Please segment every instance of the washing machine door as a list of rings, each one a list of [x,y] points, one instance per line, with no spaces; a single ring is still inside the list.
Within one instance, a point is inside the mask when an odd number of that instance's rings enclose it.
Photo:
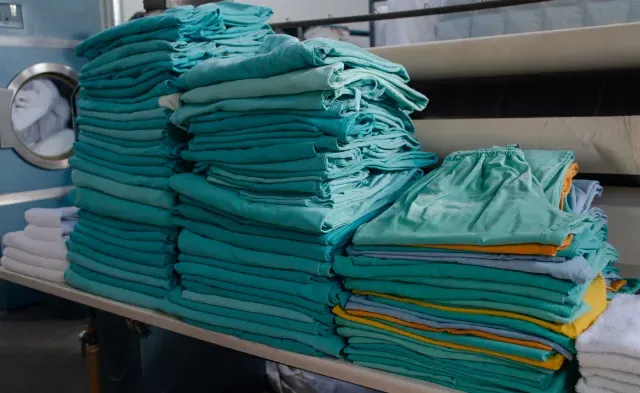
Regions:
[[[73,97],[78,81],[75,71],[67,65],[55,63],[38,63],[23,70],[10,81],[6,89],[0,89],[0,148],[12,148],[27,162],[40,168],[53,170],[68,168],[68,158],[72,155],[75,136],[73,124]]]

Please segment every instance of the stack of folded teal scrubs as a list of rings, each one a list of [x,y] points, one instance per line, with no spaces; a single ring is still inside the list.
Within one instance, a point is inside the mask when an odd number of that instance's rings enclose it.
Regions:
[[[75,147],[75,156],[71,158],[74,204],[81,208],[79,222],[68,242],[70,267],[64,278],[72,286],[110,298],[154,309],[162,309],[171,290],[177,286],[173,266],[177,260],[177,243],[179,229],[172,220],[172,210],[178,197],[169,187],[170,176],[190,169],[179,156],[186,145],[185,133],[169,128],[171,95],[180,91],[176,78],[203,60],[214,57],[246,57],[252,54],[272,31],[265,23],[271,13],[269,9],[230,3],[220,3],[193,7],[177,7],[157,16],[143,18],[103,31],[78,45],[77,54],[90,60],[82,69],[79,75],[81,89],[78,99],[78,115],[76,122],[80,132]]]
[[[181,157],[194,164],[194,173],[172,176],[170,185],[179,195],[180,203],[175,207],[176,224],[183,228],[178,241],[180,253],[176,268],[182,286],[170,293],[167,311],[194,325],[283,349],[316,356],[341,357],[344,341],[336,335],[332,307],[346,304],[347,295],[333,269],[333,258],[342,252],[356,229],[388,207],[407,187],[422,176],[420,168],[436,163],[434,154],[421,152],[408,113],[425,108],[428,99],[406,86],[408,77],[404,68],[349,44],[321,39],[302,42],[290,36],[270,36],[254,57],[242,59],[208,60],[183,75],[179,82],[188,88],[171,120],[193,136]]]
[[[576,378],[575,340],[606,308],[605,281],[601,272],[617,260],[617,252],[607,241],[606,217],[602,211],[589,205],[597,193],[587,189],[598,185],[594,182],[572,181],[578,170],[572,151],[524,151],[515,146],[451,153],[441,166],[417,182],[384,213],[358,229],[345,255],[334,258],[334,271],[344,277],[344,286],[353,292],[346,306],[334,306],[338,326],[338,334],[347,339],[346,358],[357,364],[429,381],[468,392],[572,392]]]

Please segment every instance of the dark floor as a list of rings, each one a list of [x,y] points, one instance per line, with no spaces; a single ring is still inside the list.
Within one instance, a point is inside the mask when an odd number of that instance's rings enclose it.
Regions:
[[[23,309],[6,312],[0,311],[0,379],[3,392],[38,393],[88,393],[88,376],[86,364],[80,353],[80,345],[77,337],[86,325],[83,319],[68,320],[60,319],[52,314],[46,305],[36,305]]]

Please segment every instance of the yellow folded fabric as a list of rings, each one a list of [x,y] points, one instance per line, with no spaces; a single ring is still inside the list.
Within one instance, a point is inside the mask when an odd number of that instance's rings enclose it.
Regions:
[[[563,181],[562,189],[561,193],[560,206],[559,205],[560,210],[563,210],[566,199],[571,189],[573,178],[578,174],[579,168],[578,163],[572,163],[569,167]]]
[[[471,329],[436,328],[435,328],[422,324],[405,321],[391,316],[360,310],[346,310],[347,314],[359,317],[379,319],[420,330],[443,333],[447,333],[455,335],[468,335],[480,337],[502,342],[514,344],[532,348],[540,349],[549,351],[553,350],[553,348],[538,342],[521,340],[505,337]]]
[[[549,322],[528,316],[511,312],[486,309],[481,309],[454,307],[439,305],[417,300],[399,297],[380,293],[353,290],[355,294],[366,296],[367,295],[375,296],[412,304],[428,308],[461,313],[478,314],[505,317],[530,322],[571,338],[576,338],[590,326],[605,309],[607,304],[606,297],[606,285],[603,277],[600,275],[593,281],[582,299],[592,308],[576,320],[567,324],[561,324]]]
[[[623,287],[627,284],[627,280],[622,279],[620,280],[616,280],[611,282],[607,288],[607,291],[612,292],[617,292]]]
[[[557,354],[551,357],[546,361],[536,361],[521,357],[464,345],[429,339],[415,334],[380,323],[348,314],[337,304],[333,309],[333,313],[339,317],[345,319],[358,323],[374,327],[391,332],[423,342],[448,348],[463,350],[476,353],[481,353],[539,367],[552,370],[559,370],[564,362],[565,358],[561,355]]]
[[[484,246],[468,245],[441,244],[427,245],[406,245],[412,247],[432,248],[458,250],[486,253],[513,254],[524,255],[534,255],[555,256],[559,250],[563,250],[567,248],[572,244],[573,236],[571,233],[563,242],[561,246],[549,245],[534,243],[507,245]]]

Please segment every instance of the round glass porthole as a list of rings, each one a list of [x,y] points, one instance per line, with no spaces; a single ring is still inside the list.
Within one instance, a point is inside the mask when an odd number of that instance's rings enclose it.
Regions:
[[[40,63],[26,69],[15,77],[10,83],[8,88],[12,93],[11,118],[16,141],[14,148],[19,155],[32,164],[45,169],[63,169],[69,166],[68,159],[73,153],[73,144],[75,140],[75,134],[72,117],[72,102],[74,90],[78,84],[76,73],[69,67],[65,65],[52,63]]]

